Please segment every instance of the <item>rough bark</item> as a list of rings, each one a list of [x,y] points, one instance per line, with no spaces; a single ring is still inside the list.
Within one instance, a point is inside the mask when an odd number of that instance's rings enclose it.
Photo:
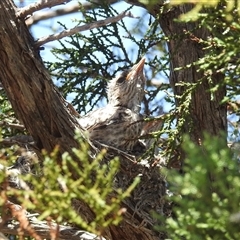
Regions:
[[[11,0],[0,0],[0,80],[3,86],[16,114],[34,140],[34,149],[40,157],[41,150],[45,149],[50,152],[58,144],[61,153],[66,151],[71,152],[71,148],[78,146],[74,138],[75,129],[80,127],[74,115],[53,84],[49,74],[45,68],[39,55],[39,49],[34,49],[34,41],[28,30],[24,20],[17,17],[17,9]],[[134,177],[140,174],[142,175],[142,181],[131,197],[125,201],[121,206],[127,209],[123,220],[119,226],[112,226],[105,230],[104,235],[107,239],[115,239],[148,240],[159,239],[159,234],[152,229],[155,222],[150,213],[152,211],[158,212],[162,215],[164,211],[163,196],[165,193],[165,184],[157,168],[147,168],[122,157],[121,160],[121,168],[118,177],[118,186],[126,187],[132,181]],[[76,200],[73,205],[81,211],[87,220],[92,221],[94,216],[90,208],[84,203]],[[57,163],[61,165],[61,160],[60,156]],[[74,178],[74,169],[70,169]],[[95,153],[93,147],[91,152]]]
[[[34,48],[34,41],[25,24],[24,20],[16,17],[16,8],[11,0],[0,0],[0,80],[17,115],[33,138],[35,142],[34,147],[38,154],[44,149],[51,151],[56,145],[60,145],[60,154],[77,146],[74,136],[75,129],[79,127],[77,120],[64,100],[54,86],[48,72],[45,68],[39,55],[39,50]],[[165,239],[153,230],[154,221],[148,212],[152,210],[164,214],[164,201],[162,197],[165,191],[164,182],[156,168],[149,169],[129,161],[123,157],[121,161],[121,170],[118,176],[118,186],[127,186],[135,176],[141,173],[142,181],[131,197],[121,205],[127,209],[124,219],[119,226],[112,226],[105,231],[105,237],[111,239]],[[171,76],[170,81],[176,95],[182,95],[186,89],[185,87],[177,87],[176,84],[180,82],[190,82],[194,83],[203,76],[203,72],[197,72],[195,68],[191,68],[175,72],[173,68],[182,67],[197,60],[205,54],[200,44],[183,35],[184,30],[192,32],[199,38],[206,38],[210,33],[204,29],[194,30],[197,23],[179,23],[174,21],[179,15],[188,11],[192,7],[188,5],[182,5],[165,13],[159,18],[159,22],[166,36],[170,37],[168,44],[171,60]],[[204,130],[216,136],[221,131],[226,131],[226,107],[220,103],[225,94],[225,88],[218,90],[212,100],[208,90],[210,84],[206,81],[196,89],[192,96],[190,120],[194,123],[189,130],[188,120],[184,125],[185,132],[189,133],[195,142],[200,143]],[[87,218],[92,221],[93,215],[90,208],[83,203],[77,203]],[[158,13],[161,3],[152,10],[154,17]],[[171,38],[174,34],[186,39]],[[221,76],[217,76],[212,82],[218,82]],[[60,157],[57,164],[61,164]]]
[[[76,146],[73,136],[78,122],[69,113],[64,100],[54,86],[47,70],[45,69],[40,57],[38,49],[34,49],[34,41],[22,19],[16,18],[16,14],[17,8],[13,5],[11,1],[1,1],[0,9],[1,13],[0,26],[1,30],[0,39],[1,43],[0,46],[1,60],[0,68],[1,74],[0,78],[9,100],[18,117],[23,123],[35,141],[35,146],[38,151],[44,148],[49,152],[58,144],[63,147],[62,151],[70,150],[69,145]]]
[[[170,55],[171,73],[170,82],[173,87],[175,95],[181,96],[186,91],[187,87],[180,87],[175,85],[182,82],[189,83],[197,83],[200,79],[204,78],[204,72],[193,66],[188,69],[184,69],[179,71],[174,71],[175,68],[184,67],[197,61],[207,53],[200,41],[200,39],[207,40],[207,37],[211,37],[211,32],[203,27],[199,28],[199,22],[181,23],[173,20],[178,19],[180,15],[189,12],[193,7],[193,5],[185,4],[174,8],[169,12],[163,14],[159,21],[162,28],[166,36],[169,38],[168,45]],[[191,117],[194,122],[192,133],[193,139],[197,142],[201,139],[204,130],[213,135],[218,135],[222,131],[226,131],[227,122],[226,119],[226,105],[220,104],[226,94],[226,87],[224,86],[215,92],[213,100],[209,89],[219,83],[223,79],[223,75],[219,74],[212,77],[213,83],[210,85],[207,80],[204,80],[202,84],[193,92],[191,106]],[[188,132],[187,122],[186,124],[186,132]],[[189,34],[184,34],[185,32],[189,32]]]
[[[188,87],[186,86],[177,86],[178,83],[197,83],[200,79],[204,78],[204,72],[193,66],[185,69],[175,71],[176,68],[184,67],[197,61],[207,53],[203,48],[203,45],[197,40],[201,39],[205,40],[212,35],[208,30],[203,27],[199,28],[197,20],[196,22],[181,23],[173,20],[179,18],[180,15],[184,14],[192,9],[194,5],[188,4],[184,4],[172,8],[161,15],[159,19],[160,26],[165,34],[169,39],[167,42],[170,56],[170,83],[173,89],[175,96],[182,96],[187,91]],[[223,74],[217,74],[212,77],[212,81],[211,86],[206,79],[193,91],[190,104],[190,113],[183,126],[183,133],[190,134],[191,139],[197,144],[201,144],[203,137],[203,133],[206,132],[212,135],[220,135],[221,132],[227,133],[227,113],[226,104],[220,104],[226,94],[226,88],[224,85],[220,88],[211,96],[209,89],[223,80]],[[155,17],[159,12],[159,5],[152,8],[151,12]],[[176,97],[176,107],[181,104]],[[183,156],[179,159],[183,160]]]

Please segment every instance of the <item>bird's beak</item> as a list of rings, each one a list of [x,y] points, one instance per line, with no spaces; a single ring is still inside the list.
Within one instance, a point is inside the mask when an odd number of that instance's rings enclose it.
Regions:
[[[143,72],[143,68],[145,63],[145,58],[142,58],[137,64],[133,66],[131,70],[128,74],[126,78],[126,80],[130,80],[130,78],[135,76],[139,75],[139,73]]]

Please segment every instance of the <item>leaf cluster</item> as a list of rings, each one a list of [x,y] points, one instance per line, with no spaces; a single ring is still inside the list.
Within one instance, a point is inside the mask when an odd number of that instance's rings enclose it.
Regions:
[[[141,19],[133,19],[130,21],[135,21],[135,25],[131,26],[124,20],[82,33],[79,33],[60,42],[61,48],[52,50],[57,59],[54,63],[46,62],[47,67],[49,68],[54,79],[64,97],[68,97],[72,103],[81,114],[84,114],[96,107],[102,106],[106,101],[106,86],[108,81],[116,75],[118,71],[122,71],[131,67],[135,61],[139,61],[142,56],[151,57],[148,63],[150,71],[147,72],[149,95],[145,98],[144,108],[148,114],[159,111],[159,104],[153,102],[153,100],[162,88],[153,86],[150,80],[157,75],[160,69],[167,69],[168,61],[166,55],[166,48],[164,47],[163,36],[156,21],[149,15],[145,13]],[[114,8],[102,2],[92,9],[87,11],[82,8],[83,20],[75,20],[77,25],[88,23],[114,16],[119,13]],[[162,59],[153,56],[155,51],[159,51],[158,48],[163,52]],[[167,72],[162,72],[162,76],[166,81]],[[127,11],[132,9],[131,5]],[[62,28],[66,28],[62,23]],[[152,106],[148,103],[152,101]],[[146,18],[150,19],[147,23]],[[129,45],[133,46],[129,49]]]
[[[217,1],[212,6],[204,7],[194,15],[197,16],[195,28],[185,32],[182,36],[171,36],[180,40],[186,37],[197,41],[198,46],[202,48],[204,52],[204,56],[197,61],[177,69],[174,71],[183,71],[186,69],[197,69],[197,71],[203,73],[203,77],[194,83],[185,81],[179,83],[174,86],[185,89],[181,96],[174,96],[176,100],[177,104],[176,108],[169,115],[165,122],[164,130],[168,135],[167,151],[165,155],[173,155],[175,150],[182,140],[183,133],[190,133],[194,124],[191,113],[192,101],[192,97],[195,91],[201,86],[206,84],[210,87],[205,91],[209,91],[211,95],[211,100],[215,100],[219,90],[226,88],[226,96],[220,101],[220,107],[228,110],[228,123],[229,139],[234,142],[239,141],[239,97],[240,81],[239,83],[240,67],[239,57],[240,47],[238,43],[240,29],[239,20],[239,15],[236,14],[239,3],[235,1],[231,1],[231,18],[229,18],[229,1]],[[203,28],[211,34],[205,38],[192,34]],[[179,23],[185,22],[189,23],[193,19],[178,19]],[[186,128],[186,121],[189,121],[187,130]],[[177,116],[177,122],[175,120]],[[183,3],[184,1],[179,1]]]
[[[196,145],[188,138],[185,137],[183,147],[186,153],[185,165],[183,175],[176,172],[168,173],[171,193],[169,199],[174,202],[173,217],[166,220],[166,226],[170,239],[177,239],[239,239],[240,235],[239,230],[239,218],[235,217],[239,215],[240,191],[239,162],[233,155],[230,149],[226,147],[225,136],[222,139],[210,137],[205,134],[205,140],[201,146]]]
[[[212,1],[204,0],[198,1],[180,0],[171,0],[170,4],[173,5],[177,5],[187,3],[194,3],[195,5],[193,9],[187,13],[181,16],[181,19],[184,20],[189,20],[189,19],[193,20],[197,20],[198,18],[198,13],[202,11],[203,9],[208,8],[214,8],[218,6],[219,4],[224,3],[225,13],[226,11],[226,17],[229,21],[232,20],[233,16],[233,11],[236,15],[240,16],[240,4],[238,0],[210,0]],[[150,2],[154,1],[156,0],[150,0]]]
[[[114,178],[119,166],[119,162],[116,157],[107,164],[101,163],[106,151],[102,150],[93,160],[89,156],[89,147],[87,143],[82,141],[81,137],[77,135],[79,143],[79,148],[72,149],[73,154],[66,153],[61,156],[62,162],[62,166],[56,165],[56,160],[59,156],[57,147],[50,155],[45,153],[43,164],[41,168],[41,174],[28,174],[20,177],[21,181],[32,183],[29,188],[17,189],[9,187],[1,190],[1,195],[7,197],[0,202],[3,207],[8,199],[17,198],[18,202],[26,209],[34,213],[39,213],[39,220],[51,220],[59,224],[65,223],[80,227],[85,230],[100,235],[110,225],[116,225],[121,221],[124,211],[119,204],[128,196],[139,181],[138,177],[125,191],[114,188]],[[91,209],[92,215],[87,221],[85,217],[84,207],[82,208],[79,206],[87,206]],[[2,171],[0,173],[1,186],[6,180],[6,172]],[[78,177],[73,179],[70,169],[75,169],[74,175]],[[82,202],[81,205],[76,204]]]

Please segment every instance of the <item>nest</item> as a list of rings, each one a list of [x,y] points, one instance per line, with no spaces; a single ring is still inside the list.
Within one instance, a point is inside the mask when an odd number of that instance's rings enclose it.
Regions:
[[[133,225],[147,229],[152,229],[156,225],[161,225],[160,221],[153,217],[153,212],[163,216],[169,216],[171,212],[171,207],[168,201],[165,199],[167,190],[165,177],[160,172],[162,159],[145,159],[137,160],[139,159],[137,155],[127,153],[116,148],[104,145],[98,142],[90,142],[91,150],[90,155],[93,159],[102,148],[107,149],[107,153],[100,164],[108,164],[114,156],[118,156],[120,163],[120,170],[116,173],[114,181],[114,186],[116,189],[120,188],[126,190],[132,183],[137,176],[141,178],[140,182],[131,194],[129,198],[125,199],[122,205],[127,211]],[[17,158],[15,164],[7,169],[9,173],[9,183],[11,187],[28,190],[26,189],[32,188],[31,183],[27,183],[21,180],[20,175],[29,174],[35,174],[35,165],[40,163],[36,161],[37,155],[31,151],[24,151],[21,156]],[[82,214],[82,209],[85,204],[75,199],[72,203],[75,210],[81,209],[79,214]],[[164,233],[157,233],[158,237],[163,238]],[[17,201],[15,198],[10,200]]]

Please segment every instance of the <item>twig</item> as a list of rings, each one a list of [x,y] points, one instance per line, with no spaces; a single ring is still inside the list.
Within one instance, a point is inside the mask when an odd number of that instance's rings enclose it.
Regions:
[[[95,8],[103,1],[101,0],[95,0],[93,4],[93,2],[86,2],[79,4],[79,2],[71,2],[73,3],[68,5],[70,6],[66,6],[59,8],[53,9],[46,11],[41,11],[33,14],[31,17],[27,18],[25,22],[27,25],[29,27],[39,22],[40,21],[52,18],[74,13],[79,11],[80,7],[84,9],[85,11],[88,10]],[[108,0],[108,4],[111,4],[117,2],[117,0]]]
[[[18,135],[11,137],[7,137],[3,139],[1,139],[0,143],[6,146],[11,146],[15,144],[20,145],[18,146],[33,145],[34,143],[34,141],[32,137],[27,135]]]
[[[94,141],[95,145],[97,143],[99,145],[104,148],[112,150],[123,156],[127,159],[134,163],[137,163],[136,158],[134,155],[128,154],[128,153],[121,150],[112,146],[101,143],[97,141]]]
[[[21,230],[28,232],[28,234],[32,237],[37,240],[41,240],[42,238],[36,233],[35,229],[31,226],[28,217],[27,219],[26,211],[25,209],[18,205],[16,205],[9,201],[8,200],[5,207],[9,208],[11,212],[13,217],[17,219],[19,222],[19,226]]]
[[[27,17],[25,16],[30,15],[34,12],[45,8],[50,8],[54,6],[66,3],[72,0],[39,0],[39,1],[22,8],[20,8],[18,12],[17,17],[22,18]]]
[[[25,126],[17,123],[13,123],[7,122],[5,119],[4,121],[0,121],[0,127],[5,126],[3,127],[8,127],[21,130],[25,130]]]
[[[25,22],[28,27],[29,27],[39,22],[40,21],[53,18],[54,17],[64,16],[65,15],[74,13],[79,11],[80,6],[78,2],[77,2],[73,5],[65,6],[61,8],[53,9],[46,11],[40,11],[36,13],[34,13],[31,17],[27,18]]]
[[[81,26],[76,27],[71,29],[65,30],[59,33],[50,35],[45,37],[40,38],[37,42],[36,40],[35,47],[37,47],[37,48],[46,43],[53,41],[58,40],[64,37],[72,35],[78,32],[89,30],[91,29],[100,27],[112,23],[119,21],[125,17],[137,18],[132,15],[131,12],[127,12],[125,11],[114,17],[110,17],[104,20],[100,20],[92,23]]]

